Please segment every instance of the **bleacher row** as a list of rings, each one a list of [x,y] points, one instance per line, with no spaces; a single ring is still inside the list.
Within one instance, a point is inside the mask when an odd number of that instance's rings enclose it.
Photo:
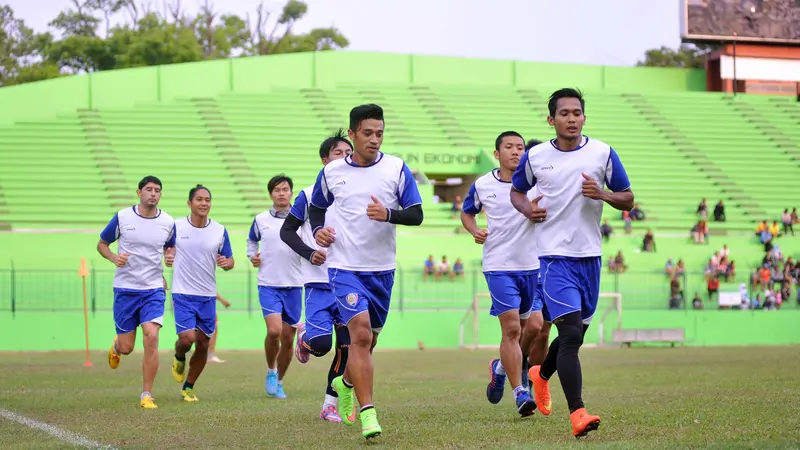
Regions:
[[[384,151],[403,148],[447,149],[455,146],[491,149],[498,132],[514,128],[528,138],[546,139],[554,134],[545,121],[547,92],[479,86],[380,86],[365,88],[342,86],[335,89],[307,89],[275,91],[270,93],[227,93],[214,98],[185,98],[166,104],[144,104],[128,110],[85,110],[39,122],[22,122],[0,129],[0,223],[16,228],[95,228],[107,221],[114,211],[133,202],[136,184],[143,175],[156,174],[164,183],[163,208],[178,216],[184,210],[188,188],[200,182],[212,188],[215,201],[213,216],[223,224],[248,224],[254,215],[269,205],[265,187],[270,176],[283,172],[295,178],[296,191],[312,183],[321,166],[317,153],[319,142],[334,129],[346,126],[350,107],[372,101],[385,107],[387,127]],[[638,200],[648,217],[647,226],[657,230],[687,231],[697,219],[693,211],[702,196],[712,205],[721,199],[726,202],[728,222],[711,225],[711,232],[752,230],[758,221],[778,219],[783,209],[797,204],[796,186],[800,173],[800,107],[789,99],[745,95],[734,97],[716,93],[629,94],[598,91],[587,95],[585,134],[612,144],[628,168]],[[425,227],[455,227],[458,223],[446,204],[427,207]],[[619,214],[607,207],[606,216],[620,227]]]

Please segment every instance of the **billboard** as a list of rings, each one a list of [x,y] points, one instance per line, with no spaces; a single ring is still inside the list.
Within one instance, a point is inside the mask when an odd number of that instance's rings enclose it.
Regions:
[[[770,43],[800,46],[800,0],[680,0],[681,8],[681,37],[684,42],[733,42]]]

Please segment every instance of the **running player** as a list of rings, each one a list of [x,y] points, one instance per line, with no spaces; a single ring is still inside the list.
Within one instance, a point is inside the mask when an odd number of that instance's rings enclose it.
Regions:
[[[382,433],[373,404],[373,364],[371,354],[388,314],[396,264],[396,225],[419,226],[423,220],[421,198],[413,175],[402,159],[382,153],[380,149],[384,134],[384,116],[380,105],[368,104],[351,109],[348,136],[354,144],[354,154],[327,164],[319,174],[313,190],[309,212],[311,225],[317,244],[330,249],[327,256],[330,280],[342,319],[348,327],[351,339],[348,362],[344,375],[334,379],[332,385],[338,396],[338,410],[345,424],[353,424],[355,420],[353,389],[361,407],[360,416],[363,436],[370,439]],[[325,222],[325,209],[335,204],[336,222],[343,225],[335,229]]]
[[[499,161],[499,167],[480,177],[471,186],[462,206],[461,220],[464,227],[473,236],[476,243],[483,246],[483,269],[492,301],[490,314],[499,318],[502,334],[499,359],[493,359],[490,363],[490,380],[486,393],[488,401],[496,405],[503,398],[506,376],[514,390],[518,413],[523,417],[531,416],[537,408],[528,390],[526,380],[522,379],[523,358],[527,358],[528,350],[522,351],[521,343],[523,332],[527,337],[529,344],[542,327],[542,300],[536,295],[539,266],[535,237],[535,225],[515,210],[510,201],[511,177],[525,151],[525,141],[519,133],[512,131],[505,131],[496,138],[494,155]],[[528,197],[537,213],[536,218],[545,217],[537,205],[541,197],[535,197],[532,189]],[[485,209],[488,229],[479,229],[475,216]]]
[[[535,186],[544,197],[539,206],[547,211],[547,218],[537,226],[537,241],[542,269],[542,289],[547,309],[558,332],[542,365],[531,367],[529,375],[534,387],[536,404],[544,415],[551,414],[551,402],[548,381],[557,370],[568,403],[573,433],[576,437],[582,437],[599,427],[601,417],[587,413],[582,400],[582,375],[578,354],[585,334],[597,307],[601,266],[601,242],[600,223],[604,201],[619,211],[633,208],[634,200],[627,174],[615,151],[607,144],[582,135],[582,128],[586,119],[582,94],[574,89],[561,89],[552,94],[548,103],[549,112],[548,123],[555,128],[557,138],[532,148],[522,159],[512,178],[511,201],[522,214],[534,221],[538,220],[526,194]],[[605,184],[611,191],[604,190],[597,180]]]
[[[176,221],[176,252],[174,264],[172,294],[176,331],[178,335],[172,369],[172,375],[176,382],[183,383],[181,398],[187,402],[197,402],[198,398],[194,394],[193,387],[205,367],[208,357],[209,342],[215,332],[216,324],[216,265],[226,271],[235,267],[228,233],[224,226],[207,218],[211,208],[211,194],[209,189],[199,184],[189,191],[189,199],[187,203],[191,211],[190,216]],[[194,343],[195,349],[190,361],[188,377],[185,372],[186,354]]]
[[[144,357],[142,362],[143,382],[143,391],[140,398],[140,408],[157,408],[151,393],[158,367],[158,335],[163,322],[165,298],[162,258],[170,264],[174,257],[175,235],[175,223],[172,217],[157,207],[162,193],[162,182],[154,176],[146,176],[139,182],[137,191],[140,201],[138,205],[120,210],[110,221],[101,233],[97,248],[98,252],[117,267],[113,282],[114,300],[113,313],[117,336],[108,353],[109,366],[114,370],[120,365],[121,355],[128,355],[133,351],[137,327],[141,326],[143,334]],[[118,241],[116,254],[110,250],[109,244]]]
[[[208,357],[208,362],[220,363],[224,363],[226,361],[219,358],[216,354],[216,344],[218,336],[219,330],[219,315],[217,315],[216,324],[214,332],[209,344]],[[216,298],[226,309],[231,306],[230,302],[223,297],[217,292]]]
[[[348,356],[349,336],[347,328],[342,321],[329,281],[327,266],[324,262],[326,256],[325,251],[315,244],[308,218],[308,199],[312,197],[313,184],[300,192],[281,230],[281,239],[303,258],[303,268],[305,295],[306,323],[299,326],[295,354],[300,363],[306,363],[311,355],[318,357],[326,355],[331,349],[333,343],[332,334],[335,327],[336,337],[336,354],[331,363],[328,375],[325,398],[320,415],[321,419],[338,423],[342,421],[337,411],[337,395],[331,385],[333,379],[344,374]],[[332,161],[343,158],[352,152],[352,145],[345,137],[343,130],[339,130],[336,134],[324,140],[320,146],[319,153],[323,166]],[[334,219],[331,206],[326,217],[330,226]],[[302,227],[302,239],[296,232]]]
[[[273,203],[273,208],[256,216],[251,227],[247,243],[247,254],[254,267],[258,267],[258,287],[259,299],[267,329],[267,335],[265,339],[265,351],[268,368],[265,384],[266,394],[282,399],[286,398],[282,382],[291,361],[296,328],[300,324],[302,309],[302,288],[303,282],[301,261],[297,254],[279,238],[281,228],[290,211],[293,186],[292,179],[284,175],[276,175],[268,183],[268,191]],[[259,249],[259,242],[264,253],[263,257]]]

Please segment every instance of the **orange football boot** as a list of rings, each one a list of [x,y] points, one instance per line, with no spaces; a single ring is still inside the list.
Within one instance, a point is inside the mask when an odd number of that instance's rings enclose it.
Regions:
[[[528,372],[528,376],[532,383],[535,398],[535,402],[539,411],[545,416],[549,416],[552,411],[552,404],[549,387],[549,381],[541,378],[540,373],[541,366],[537,365],[530,368]]]
[[[589,432],[597,430],[600,424],[600,417],[595,415],[590,415],[585,408],[581,408],[570,414],[570,419],[572,426],[573,433],[576,438],[582,438],[588,435]]]

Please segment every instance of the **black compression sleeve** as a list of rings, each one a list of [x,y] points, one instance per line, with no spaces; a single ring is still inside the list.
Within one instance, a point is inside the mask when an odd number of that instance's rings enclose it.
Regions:
[[[315,250],[305,244],[297,233],[297,230],[301,227],[303,222],[295,216],[289,213],[282,226],[280,232],[280,239],[289,246],[292,250],[303,258],[310,261],[311,257]]]
[[[387,209],[388,215],[388,222],[395,224],[410,226],[419,226],[423,221],[423,211],[421,205],[415,205],[402,210]]]
[[[325,215],[327,210],[319,208],[309,203],[308,215],[309,213],[309,221],[311,226],[312,232],[317,230],[319,228],[324,227],[325,223]]]

